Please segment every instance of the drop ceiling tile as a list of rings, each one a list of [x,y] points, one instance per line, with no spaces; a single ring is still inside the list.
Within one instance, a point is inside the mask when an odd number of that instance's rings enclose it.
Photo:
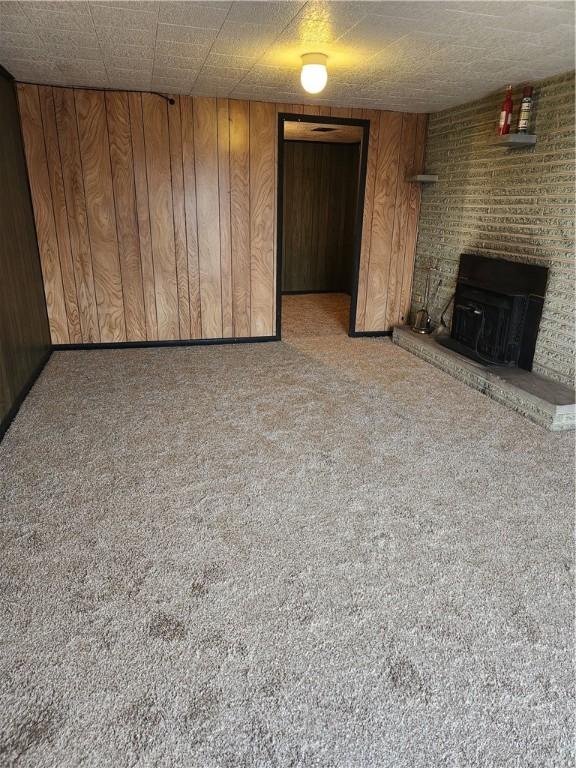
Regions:
[[[131,75],[130,77],[124,77],[116,75],[108,76],[109,87],[118,90],[142,90],[147,91],[151,90],[151,77],[141,76],[140,77]]]
[[[256,0],[255,2],[248,0],[242,0],[242,2],[237,2],[233,3],[228,15],[227,20],[232,22],[266,24],[281,25],[285,25],[295,17],[305,5],[305,2],[295,2],[291,0],[283,0],[280,2]]]
[[[402,19],[420,20],[425,18],[433,12],[435,3],[428,1],[421,1],[405,2],[399,1],[387,0],[383,2],[366,3],[366,12],[372,15],[381,16],[388,18],[392,17]]]
[[[133,54],[129,48],[119,49],[116,54],[108,50],[104,54],[103,60],[107,67],[119,69],[130,69],[137,70],[141,68],[144,69],[151,67],[154,62],[151,51],[145,47],[141,56]]]
[[[219,7],[215,4],[206,4],[179,2],[171,2],[167,1],[160,4],[159,17],[159,22],[174,25],[202,28],[220,29],[228,14],[228,8],[224,7]]]
[[[257,59],[253,57],[244,57],[214,53],[210,52],[205,60],[205,66],[215,67],[215,69],[226,70],[240,70],[245,71],[252,68]]]
[[[105,6],[95,3],[91,3],[91,8],[92,18],[96,27],[117,27],[121,29],[142,30],[156,30],[158,16],[157,12],[147,12],[143,11]]]
[[[231,22],[226,22],[223,26],[211,49],[213,53],[251,57],[260,56],[274,41],[278,35],[277,27]]]
[[[179,25],[158,24],[157,40],[199,45],[208,45],[212,43],[218,33],[216,29],[209,29],[190,27],[186,27]]]
[[[78,49],[74,49],[74,55],[84,60],[98,61],[102,61],[102,50],[98,47],[83,46]],[[57,45],[51,44],[49,47],[51,58],[56,61],[61,60],[67,61],[70,57],[71,53],[71,47],[67,44]]]
[[[66,7],[66,12],[81,15],[90,18],[90,11],[88,3],[83,0],[26,0],[18,4],[24,12],[40,10],[41,11],[47,11],[62,12],[64,4]]]
[[[238,82],[241,78],[245,77],[248,70],[230,69],[224,69],[203,65],[200,71],[200,73],[203,79],[207,79],[211,78],[226,81],[231,81]]]
[[[13,77],[22,81],[42,83],[45,77],[62,77],[60,70],[56,65],[50,62],[39,62],[35,64],[30,62],[15,61],[10,65],[9,70]]]
[[[99,0],[91,5],[85,2],[40,2],[10,3],[0,0],[0,60],[18,67],[30,80],[95,86],[114,76],[116,87],[149,89],[153,70],[157,85],[185,92],[213,89],[213,95],[233,91],[244,98],[347,105],[358,103],[372,106],[414,110],[470,101],[510,81],[519,82],[568,70],[574,66],[574,9],[570,3],[543,0],[510,2],[453,1],[415,2],[332,2],[325,0],[274,2],[212,2],[188,3]],[[299,85],[300,56],[314,46],[329,55],[329,83],[322,96],[306,98]],[[92,29],[91,8],[94,12],[97,32]],[[161,29],[156,40],[156,21]]]
[[[131,61],[137,64],[140,62],[150,62],[154,60],[154,53],[153,48],[134,45],[128,45],[109,43],[102,43],[100,47],[102,54],[102,59],[106,62],[119,61]]]
[[[29,19],[32,26],[40,32],[44,29],[73,30],[80,32],[89,32],[93,31],[93,24],[90,17],[79,13],[66,11],[66,3],[62,2],[62,11],[48,11],[40,9],[27,9],[26,14]]]
[[[194,72],[187,75],[183,75],[170,77],[165,77],[159,76],[153,73],[152,78],[152,87],[158,87],[167,86],[187,88],[191,88],[196,79],[196,75]]]
[[[125,29],[119,27],[114,26],[110,27],[96,27],[97,40],[104,45],[130,45],[153,48],[156,35],[156,29],[145,30]]]
[[[200,69],[205,59],[201,57],[184,57],[161,54],[157,52],[154,59],[155,64],[172,68],[195,69]]]
[[[13,47],[33,49],[37,47],[43,47],[42,41],[34,31],[26,32],[13,32],[0,27],[0,51],[4,49],[4,47]]]
[[[131,76],[143,78],[151,78],[153,71],[153,61],[147,61],[138,66],[132,66],[130,60],[118,60],[121,66],[106,63],[105,68],[109,76],[115,76],[127,78]]]
[[[167,67],[162,65],[158,65],[155,61],[153,68],[153,76],[169,80],[173,80],[184,79],[189,80],[196,77],[200,71],[199,67],[191,68]]]
[[[156,56],[167,56],[194,59],[204,59],[210,49],[210,45],[205,43],[203,44],[195,44],[181,43],[170,41],[158,40],[156,44],[155,53]]]
[[[94,33],[86,32],[77,32],[72,30],[50,29],[43,28],[39,32],[39,36],[48,50],[53,45],[61,46],[66,45],[75,49],[81,47],[93,48],[98,47],[98,39]]]
[[[124,10],[139,11],[158,14],[159,7],[160,3],[156,0],[91,0],[90,5],[105,6]]]
[[[5,32],[25,34],[29,34],[33,32],[33,27],[28,17],[23,14],[14,14],[6,12],[0,6],[0,29]]]

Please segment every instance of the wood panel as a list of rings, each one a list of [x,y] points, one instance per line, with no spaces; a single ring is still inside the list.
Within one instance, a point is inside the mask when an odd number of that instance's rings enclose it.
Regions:
[[[353,238],[356,208],[356,193],[359,165],[359,145],[289,141],[284,146],[284,238],[282,291],[320,291],[351,292],[354,259]]]
[[[218,171],[219,193],[220,235],[221,274],[222,311],[222,336],[227,337],[233,336],[232,268],[231,245],[230,154],[230,132],[228,99],[217,99],[218,138]]]
[[[361,254],[359,269],[357,296],[356,329],[359,333],[365,331],[365,315],[367,295],[369,266],[371,245],[373,212],[380,129],[380,112],[372,110],[363,110],[361,117],[370,121],[365,187],[365,197],[363,215]]]
[[[402,281],[399,310],[397,318],[393,318],[395,323],[404,324],[408,322],[410,310],[412,287],[418,230],[418,226],[421,194],[421,186],[417,184],[411,184],[408,205],[404,255],[404,259],[402,267]],[[417,119],[413,164],[408,176],[423,173],[424,169],[426,132],[427,128],[427,116],[423,114],[418,114]]]
[[[231,245],[232,261],[233,311],[234,335],[238,337],[251,336],[251,280],[250,229],[250,162],[249,103],[244,101],[230,101],[230,161],[231,227],[234,234]]]
[[[69,343],[69,334],[55,223],[54,218],[46,154],[38,88],[33,86],[23,93],[20,102],[27,163],[36,169],[36,173],[32,176],[30,185],[33,202],[35,221],[38,238],[44,245],[41,254],[41,261],[47,306],[51,309],[49,315],[51,336],[59,343]]]
[[[135,187],[128,94],[119,92],[106,93],[106,103],[110,148],[110,155],[117,229],[122,287],[125,312],[126,337],[131,340],[142,341],[147,339],[142,274],[142,265],[136,206]]]
[[[13,83],[0,74],[0,164],[2,183],[0,187],[0,435],[1,438],[21,399],[49,352],[50,344],[50,333],[43,288],[43,282],[36,236],[34,216],[30,200],[16,95]]]
[[[277,162],[277,115],[281,112],[363,118],[371,121],[359,275],[356,330],[383,331],[405,316],[409,303],[420,198],[420,187],[405,183],[407,167],[422,168],[426,118],[345,108],[251,102],[211,98],[177,97],[173,106],[156,94],[91,91],[21,85],[19,89],[30,181],[33,190],[52,337],[56,343],[81,343],[265,336],[275,334]],[[328,249],[333,234],[340,241],[347,239],[342,216],[334,230],[313,222],[314,241]],[[312,206],[310,179],[302,178],[299,195]],[[328,194],[331,182],[322,184],[319,194]]]
[[[220,240],[218,170],[217,105],[215,98],[199,98],[194,100],[194,137],[198,230],[202,332],[203,338],[221,338],[223,333],[222,318],[222,288]]]
[[[250,105],[250,214],[251,236],[251,332],[253,336],[266,336],[274,334],[274,296],[275,292],[274,277],[275,227],[274,213],[275,207],[275,169],[274,165],[276,134],[276,113],[274,104],[253,101]]]
[[[398,166],[402,124],[402,115],[398,113],[382,113],[380,121],[376,175],[373,205],[370,261],[369,261],[364,331],[377,331],[386,328],[386,313],[389,270],[391,258],[391,249],[395,212],[398,175]]]
[[[149,203],[151,214],[150,218],[158,333],[160,339],[171,340],[180,339],[177,280],[173,215],[172,190],[169,145],[169,131],[166,101],[152,94],[142,94],[142,101]]]
[[[105,100],[104,92],[78,90],[75,94],[78,130],[90,240],[92,247],[92,262],[101,342],[121,342],[126,340],[122,282],[118,250],[115,210],[112,183]]]
[[[201,306],[200,293],[200,275],[198,243],[196,188],[194,142],[193,98],[189,97],[180,97],[183,165],[185,196],[185,207],[189,290],[190,312],[190,338],[197,339],[202,338]]]
[[[190,325],[190,312],[188,262],[183,167],[181,113],[179,98],[176,96],[176,106],[168,111],[170,146],[170,156],[172,179],[172,191],[174,226],[175,251],[177,280],[178,304],[180,338],[189,338],[191,330]]]
[[[73,91],[68,89],[53,89],[60,155],[66,201],[70,239],[75,276],[80,322],[84,343],[100,342],[100,334],[92,262],[92,256],[88,225],[78,133],[76,109]],[[30,179],[36,174],[36,169],[29,166]],[[44,242],[40,239],[40,253],[44,248]]]
[[[75,272],[70,239],[68,216],[61,163],[53,93],[51,87],[39,86],[39,94],[43,127],[53,212],[57,236],[60,265],[66,310],[69,335],[69,342],[74,343],[82,342],[82,333],[78,303]]]
[[[387,288],[388,297],[386,309],[386,327],[393,327],[400,310],[403,269],[406,247],[410,193],[413,185],[406,180],[413,168],[416,137],[417,115],[411,114],[404,114],[402,118],[402,129],[398,168],[398,175],[391,248],[391,253],[388,273]]]
[[[134,163],[134,180],[139,244],[143,285],[143,294],[146,328],[146,340],[151,341],[159,340],[157,316],[155,284],[150,219],[150,205],[148,191],[142,103],[141,94],[137,93],[128,94],[132,148]]]

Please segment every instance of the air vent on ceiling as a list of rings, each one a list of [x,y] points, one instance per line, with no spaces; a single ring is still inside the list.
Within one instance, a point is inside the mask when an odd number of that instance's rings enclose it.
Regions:
[[[319,132],[323,133],[335,131],[336,130],[335,128],[327,127],[317,127],[312,129],[312,132]]]

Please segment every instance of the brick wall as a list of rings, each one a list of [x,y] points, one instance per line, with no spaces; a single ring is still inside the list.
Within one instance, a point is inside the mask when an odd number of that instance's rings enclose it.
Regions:
[[[433,319],[437,321],[442,307],[455,288],[460,253],[465,251],[549,266],[549,281],[534,363],[534,371],[567,383],[573,381],[575,338],[575,191],[574,72],[535,83],[535,101],[531,131],[538,136],[535,148],[510,150],[496,145],[496,128],[503,92],[497,93],[478,101],[430,115],[426,151],[426,171],[439,176],[439,183],[423,189],[411,312],[419,308],[422,299],[427,267],[433,266],[430,308]],[[514,88],[515,110],[512,123],[514,129],[522,86]]]

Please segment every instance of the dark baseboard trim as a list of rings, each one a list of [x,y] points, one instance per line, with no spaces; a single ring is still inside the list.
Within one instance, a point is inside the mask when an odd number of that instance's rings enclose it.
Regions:
[[[392,336],[392,331],[366,331],[364,332],[358,332],[350,333],[349,336],[353,338],[364,337],[388,337]]]
[[[213,346],[218,345],[256,343],[265,343],[279,340],[278,336],[261,336],[257,337],[245,337],[181,340],[159,341],[125,342],[120,342],[80,344],[56,344],[52,346],[52,351],[90,350],[97,349],[121,349],[167,347]]]
[[[53,351],[85,350],[100,349],[135,348],[210,346],[236,344],[262,343],[280,341],[280,337],[276,336],[247,337],[243,338],[184,340],[138,342],[128,342],[81,344],[55,344],[49,348],[27,383],[23,388],[8,412],[0,423],[0,442],[3,438],[25,399],[50,358]],[[391,331],[357,332],[348,335],[354,338],[359,337],[383,337],[392,335]]]
[[[351,296],[350,291],[344,290],[337,290],[327,289],[313,290],[306,289],[302,290],[282,290],[281,295],[302,295],[325,294],[343,294]]]
[[[2,440],[7,431],[18,412],[22,404],[50,358],[52,353],[52,348],[49,348],[34,371],[26,384],[20,392],[9,410],[0,423],[0,441]]]

